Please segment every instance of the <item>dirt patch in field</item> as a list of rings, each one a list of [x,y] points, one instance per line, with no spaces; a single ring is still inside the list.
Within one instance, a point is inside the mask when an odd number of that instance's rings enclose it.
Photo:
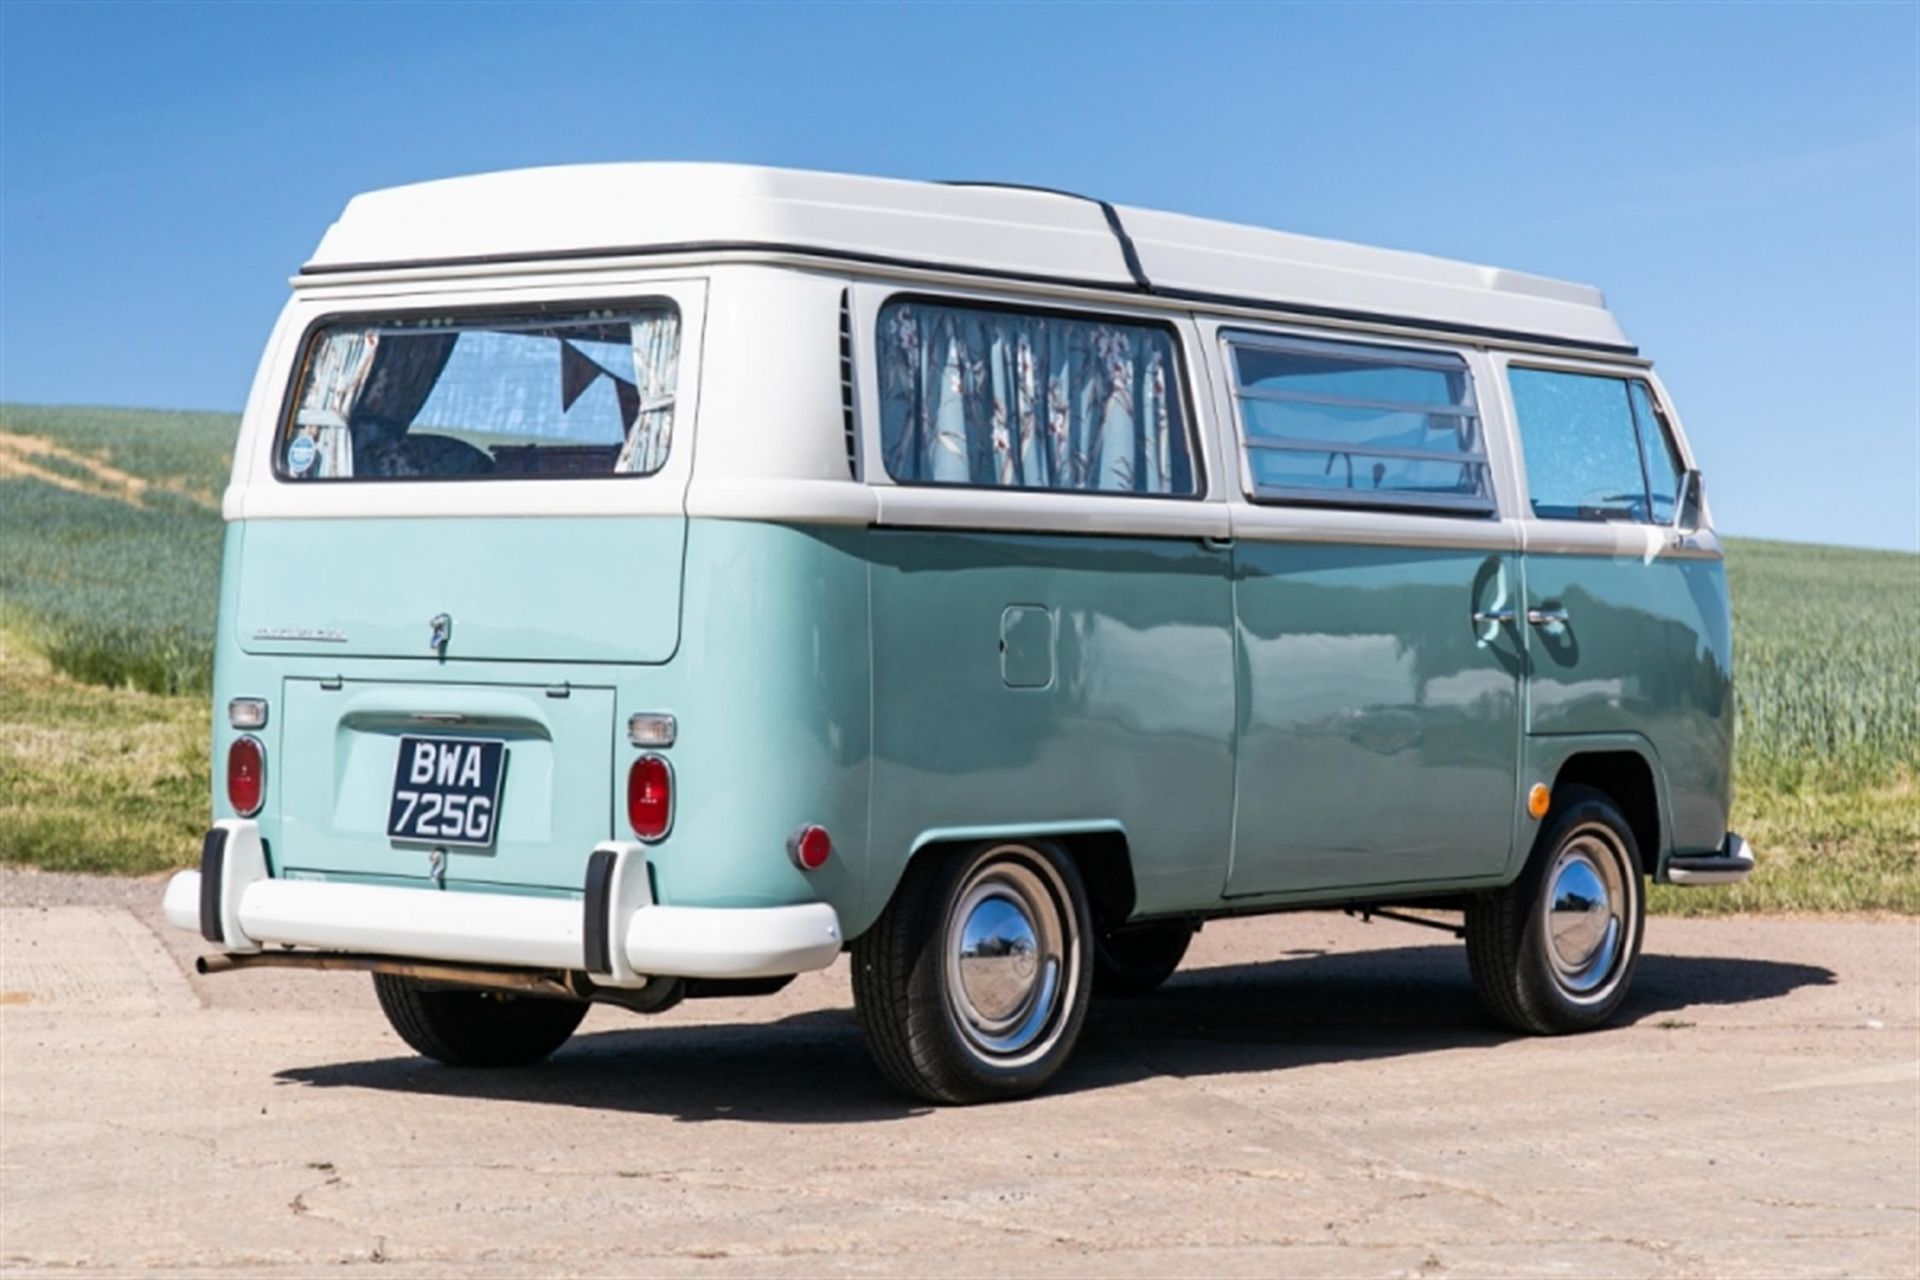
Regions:
[[[96,456],[80,452],[43,437],[0,431],[0,478],[31,478],[75,493],[121,501],[133,505],[145,505],[148,491],[162,490],[209,509],[217,509],[219,502],[176,481],[155,481],[129,473]]]

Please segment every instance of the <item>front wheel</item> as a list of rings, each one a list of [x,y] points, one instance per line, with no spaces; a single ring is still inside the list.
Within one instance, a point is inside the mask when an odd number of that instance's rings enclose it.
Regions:
[[[904,1091],[937,1103],[968,1103],[1022,1096],[1040,1089],[1070,1056],[1084,1022],[1091,984],[1087,942],[1091,922],[1084,887],[1072,860],[1050,843],[988,842],[939,860],[915,860],[881,919],[852,946],[855,1007],[873,1055],[885,1077]]]
[[[565,1043],[586,1014],[587,1002],[425,985],[414,979],[378,972],[372,976],[379,1002],[395,1032],[417,1052],[451,1066],[492,1067],[524,1066],[543,1060]]]
[[[1513,885],[1471,901],[1466,912],[1466,937],[1471,974],[1483,1003],[1497,1019],[1518,1030],[1541,1035],[1587,1030],[1608,1021],[1625,997],[1642,943],[1645,909],[1640,851],[1625,816],[1607,795],[1587,787],[1569,787],[1556,801],[1525,870]]]

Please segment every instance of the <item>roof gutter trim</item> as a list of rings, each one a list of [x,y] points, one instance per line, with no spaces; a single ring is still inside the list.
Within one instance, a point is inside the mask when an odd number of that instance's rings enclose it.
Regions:
[[[1637,346],[1591,342],[1562,336],[1445,321],[1434,318],[1373,312],[1153,285],[1142,273],[1130,239],[1120,229],[1122,253],[1133,278],[1129,281],[1059,276],[773,241],[705,241],[485,254],[410,260],[304,264],[294,283],[333,275],[460,268],[575,260],[736,253],[765,253],[1067,288],[1123,291],[1173,301],[1413,330],[1615,356],[1639,357]],[[1112,225],[1119,217],[1105,202],[1094,202],[1109,210]]]

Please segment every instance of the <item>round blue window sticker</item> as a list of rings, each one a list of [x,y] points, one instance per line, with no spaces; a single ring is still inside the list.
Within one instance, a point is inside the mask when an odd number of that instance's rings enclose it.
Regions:
[[[296,477],[305,475],[313,466],[317,453],[317,446],[312,439],[304,435],[297,435],[289,445],[286,460],[289,472]]]

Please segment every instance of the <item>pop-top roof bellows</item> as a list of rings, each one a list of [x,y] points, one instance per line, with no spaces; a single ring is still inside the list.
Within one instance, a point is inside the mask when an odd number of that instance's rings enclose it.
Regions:
[[[735,250],[764,250],[1131,291],[1193,301],[1268,306],[1296,313],[1379,320],[1611,350],[1627,349],[1626,339],[1595,288],[1496,268],[1085,199],[1049,190],[985,184],[923,182],[724,164],[636,163],[526,169],[448,179],[374,191],[355,197],[327,232],[302,274],[309,278],[347,271],[532,260]]]

